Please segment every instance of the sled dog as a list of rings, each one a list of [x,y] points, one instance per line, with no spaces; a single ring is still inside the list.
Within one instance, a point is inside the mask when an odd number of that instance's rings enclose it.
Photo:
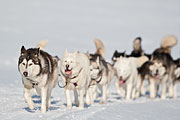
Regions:
[[[105,53],[105,50],[104,45],[101,40],[97,39],[94,41],[96,46],[96,50],[95,54],[88,54],[88,56],[90,60],[90,66],[91,80],[94,85],[91,85],[90,88],[92,95],[91,95],[92,97],[90,98],[93,98],[91,103],[95,102],[94,101],[97,97],[97,86],[100,90],[101,94],[101,98],[100,103],[102,104],[106,102],[108,93],[109,93],[109,88],[108,90],[111,81],[113,77],[115,72],[111,64],[105,61],[104,57]]]
[[[33,88],[35,88],[36,92],[41,96],[42,103],[41,101],[41,111],[42,113],[46,112],[48,108],[49,108],[51,103],[50,100],[52,89],[56,86],[58,79],[58,57],[54,57],[49,54],[41,49],[44,49],[47,43],[47,41],[42,41],[36,46],[39,48],[33,48],[25,49],[25,47],[23,45],[21,49],[21,54],[19,58],[18,65],[18,69],[20,73],[22,76],[22,80],[24,87],[24,97],[30,109],[33,110],[34,108],[34,104],[31,97],[31,93]]]
[[[84,54],[77,51],[76,51],[73,53],[68,53],[67,48],[63,57],[60,61],[60,71],[62,80],[65,86],[65,93],[67,102],[67,106],[68,108],[72,108],[72,104],[70,96],[70,92],[72,89],[74,93],[75,103],[76,106],[79,106],[79,108],[84,108],[84,95],[86,95],[86,101],[88,104],[90,100],[91,102],[91,98],[89,96],[88,86],[89,86],[91,78],[90,77],[90,63],[88,57]],[[80,99],[78,102],[78,96],[77,89],[79,92]]]

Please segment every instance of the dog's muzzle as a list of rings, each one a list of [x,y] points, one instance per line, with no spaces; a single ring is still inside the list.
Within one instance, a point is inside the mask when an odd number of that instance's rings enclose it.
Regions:
[[[65,73],[68,78],[72,73],[72,69],[69,68],[69,65],[66,65]]]
[[[23,72],[23,74],[26,78],[28,76],[28,72]]]
[[[121,76],[120,76],[119,80],[121,85],[124,85],[126,81],[122,79],[124,78]]]

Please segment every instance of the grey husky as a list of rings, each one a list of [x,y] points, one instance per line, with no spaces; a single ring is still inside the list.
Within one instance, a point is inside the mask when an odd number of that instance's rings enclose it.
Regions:
[[[25,48],[23,45],[21,49],[21,54],[19,58],[18,65],[18,69],[20,73],[22,76],[22,80],[24,87],[24,97],[30,109],[33,110],[34,108],[34,104],[32,100],[31,93],[33,88],[35,88],[36,92],[41,96],[42,103],[41,101],[41,112],[43,113],[47,111],[47,110],[50,106],[50,100],[52,89],[56,86],[58,79],[58,57],[54,57],[49,54],[41,49],[43,49],[46,43],[45,42],[47,41],[41,41],[36,48],[25,49]]]

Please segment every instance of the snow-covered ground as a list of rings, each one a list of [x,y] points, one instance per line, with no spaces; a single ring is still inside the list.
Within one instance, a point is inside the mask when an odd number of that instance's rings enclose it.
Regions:
[[[142,45],[145,52],[150,53],[161,44],[159,43],[165,35],[172,34],[176,35],[179,40],[180,36],[179,32],[180,30],[180,0],[153,0],[149,1],[141,0],[125,0],[59,0],[5,0],[0,0],[0,13],[1,17],[0,22],[0,93],[0,119],[3,120],[9,119],[16,120],[22,119],[26,120],[37,119],[63,119],[75,119],[79,120],[90,119],[90,120],[103,119],[144,120],[157,120],[161,119],[168,120],[180,120],[180,87],[178,84],[178,98],[175,100],[170,99],[164,100],[157,99],[151,100],[146,97],[142,97],[133,101],[127,101],[118,97],[113,80],[110,89],[110,93],[107,104],[101,105],[97,102],[93,105],[82,110],[75,107],[71,110],[66,109],[66,102],[63,89],[57,87],[53,90],[52,99],[52,106],[47,113],[43,114],[40,113],[40,98],[33,94],[33,99],[35,103],[35,111],[30,111],[24,101],[23,94],[23,88],[20,75],[17,68],[17,60],[20,53],[20,49],[23,44],[27,48],[34,47],[39,40],[46,39],[50,40],[46,49],[46,50],[53,55],[57,55],[61,58],[64,52],[65,48],[67,48],[71,51],[77,49],[83,52],[89,51],[94,53],[95,49],[93,39],[97,37],[101,39],[104,43],[106,48],[106,58],[109,62],[115,49],[122,51],[126,50],[128,54],[132,49],[132,42],[136,36],[141,36],[143,40]],[[180,42],[178,45],[173,48],[172,55],[174,59],[175,59],[180,57]]]

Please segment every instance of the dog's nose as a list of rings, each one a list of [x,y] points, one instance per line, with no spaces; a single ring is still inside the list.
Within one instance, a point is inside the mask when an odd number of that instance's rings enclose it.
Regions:
[[[28,72],[23,72],[23,74],[26,78],[28,76]]]
[[[120,76],[120,80],[124,79],[122,78],[124,77]]]
[[[69,68],[69,65],[67,63],[66,68]]]
[[[156,74],[160,73],[158,72],[160,71],[156,70]]]

